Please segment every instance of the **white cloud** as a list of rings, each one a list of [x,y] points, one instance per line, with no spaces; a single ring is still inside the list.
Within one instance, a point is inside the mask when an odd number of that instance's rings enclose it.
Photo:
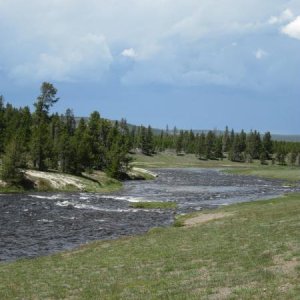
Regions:
[[[273,16],[269,19],[268,23],[272,25],[275,24],[281,24],[289,21],[293,19],[294,18],[294,14],[293,13],[290,9],[286,9],[278,16]]]
[[[132,48],[127,48],[129,49],[124,49],[121,54],[122,56],[131,58],[135,58],[137,55],[136,51]]]
[[[86,36],[62,41],[54,46],[47,52],[41,53],[31,61],[16,65],[12,69],[10,76],[14,78],[25,78],[39,81],[44,80],[69,81],[86,80],[99,80],[101,76],[109,67],[113,60],[111,53],[104,37],[91,34],[87,34]]]
[[[245,45],[247,37],[251,35],[251,41],[257,45],[265,38],[265,33],[271,30],[267,21],[270,15],[276,15],[282,8],[282,0],[263,1],[259,0],[201,0],[126,0],[122,1],[92,0],[42,0],[30,0],[26,1],[16,0],[0,0],[0,34],[1,38],[0,61],[7,76],[19,80],[39,80],[44,79],[64,81],[91,80],[102,80],[108,72],[118,72],[119,80],[123,82],[150,84],[154,83],[171,84],[210,84],[227,85],[229,78],[235,82],[242,81],[245,71],[250,49],[255,49],[252,43]],[[297,8],[289,1],[289,9],[271,21],[288,20]],[[119,56],[134,60],[135,64],[125,64]],[[265,52],[257,52],[256,57],[260,59],[266,56]],[[113,64],[124,63],[120,68],[109,68]],[[228,56],[230,63],[228,67]]]
[[[287,25],[282,28],[282,32],[287,35],[291,37],[296,39],[300,39],[300,16],[298,16],[295,20],[291,22]]]
[[[254,53],[256,58],[256,59],[260,60],[269,55],[268,54],[266,51],[265,51],[261,49],[259,49]]]

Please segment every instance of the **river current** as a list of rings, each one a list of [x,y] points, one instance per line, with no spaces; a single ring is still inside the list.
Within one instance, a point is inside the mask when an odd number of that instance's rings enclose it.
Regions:
[[[260,179],[255,177],[226,174],[219,170],[190,168],[192,169],[163,169],[155,170],[159,177],[152,181],[126,181],[121,191],[111,194],[75,193],[43,193],[21,194],[0,194],[0,261],[9,261],[24,257],[28,258],[44,255],[71,248],[99,239],[109,239],[136,234],[144,233],[153,227],[170,225],[173,221],[175,210],[155,210],[135,209],[130,207],[131,202],[148,201],[172,201],[178,204],[177,213],[185,213],[206,208],[212,208],[233,203],[276,197],[285,193],[299,191],[299,187],[289,187],[279,180]]]

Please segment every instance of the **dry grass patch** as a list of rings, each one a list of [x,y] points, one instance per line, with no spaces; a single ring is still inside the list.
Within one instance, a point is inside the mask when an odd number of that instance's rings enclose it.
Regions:
[[[219,300],[228,299],[232,292],[232,289],[228,287],[221,287],[223,288],[219,288],[216,293],[213,294],[208,297],[209,300]]]
[[[184,221],[184,226],[188,226],[187,227],[199,225],[210,221],[220,219],[234,215],[234,213],[225,212],[221,212],[219,213],[211,213],[201,214],[195,217],[188,219]]]
[[[272,271],[280,273],[286,276],[290,276],[293,277],[297,276],[297,274],[296,270],[297,266],[300,266],[299,261],[294,257],[290,260],[285,260],[282,255],[277,255],[273,257],[273,261],[275,265],[269,268]]]

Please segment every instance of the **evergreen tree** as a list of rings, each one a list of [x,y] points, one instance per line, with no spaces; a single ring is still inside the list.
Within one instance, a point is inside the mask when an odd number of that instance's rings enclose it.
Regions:
[[[52,149],[51,144],[49,128],[49,110],[51,106],[59,100],[56,96],[57,91],[51,83],[44,82],[41,87],[41,93],[38,97],[34,105],[35,107],[35,112],[33,118],[33,123],[31,145],[31,154],[33,162],[34,167],[36,167],[40,170],[46,169],[46,160],[51,154]]]
[[[224,133],[222,137],[222,151],[223,153],[226,152],[230,151],[230,137],[229,133],[228,126],[226,126]]]
[[[260,154],[260,163],[261,165],[265,165],[269,163],[266,162],[267,158],[267,154],[266,151],[262,151]]]
[[[273,145],[270,132],[266,132],[263,137],[262,145],[266,153],[267,157],[266,159],[271,159],[273,152]]]
[[[287,153],[285,148],[284,147],[280,147],[279,149],[278,147],[276,154],[276,158],[277,162],[281,165],[286,165],[286,155]]]
[[[100,123],[101,121],[99,112],[95,111],[90,115],[90,116],[88,124],[88,130],[90,147],[90,151],[91,151],[90,155],[92,162],[92,167],[96,168],[97,169],[102,169],[103,166],[101,162],[101,152],[100,131]]]
[[[223,147],[222,140],[223,140],[222,136],[218,136],[216,139],[215,146],[215,157],[219,159],[223,159]]]
[[[232,144],[231,149],[229,153],[229,158],[231,161],[238,162],[243,162],[244,160],[244,156],[242,152],[241,151],[241,139],[239,134],[235,134],[234,139]]]
[[[243,131],[245,130],[241,130],[239,137],[239,153],[240,151],[242,153],[246,151],[246,146],[247,136],[245,132]]]
[[[153,153],[153,137],[152,130],[150,126],[147,129],[143,126],[141,126],[140,135],[140,147],[142,151],[143,154],[148,155],[152,155]]]
[[[1,94],[0,96],[0,154],[4,152],[5,136],[5,121],[4,117],[5,113],[4,100],[4,98]]]
[[[153,134],[151,126],[149,125],[147,129],[147,137],[146,135],[147,143],[148,151],[148,155],[152,155],[154,153],[153,138]]]
[[[197,155],[199,159],[203,159],[206,153],[206,137],[204,133],[202,132],[199,137],[197,143],[196,155]]]
[[[176,139],[176,146],[175,151],[176,149],[176,154],[179,155],[182,153],[183,147],[183,131],[180,131],[179,135]]]
[[[2,160],[1,173],[1,179],[7,182],[20,182],[23,178],[23,174],[21,170],[20,169],[21,164],[22,164],[21,160],[22,154],[19,145],[17,137],[15,136],[16,137],[12,138],[5,148],[5,153]]]
[[[188,153],[195,153],[195,136],[193,131],[191,129],[187,135],[187,139],[185,147],[185,152]]]
[[[213,131],[209,131],[206,136],[206,155],[205,153],[206,159],[215,159],[215,145],[216,137],[214,132]]]
[[[247,141],[246,152],[254,159],[259,159],[262,148],[261,140],[260,135],[257,131],[251,131],[247,137]]]
[[[79,174],[85,170],[87,169],[91,169],[93,165],[93,157],[91,143],[91,138],[86,125],[85,121],[81,118],[75,132],[72,142],[75,151],[74,158],[74,172],[75,174]]]

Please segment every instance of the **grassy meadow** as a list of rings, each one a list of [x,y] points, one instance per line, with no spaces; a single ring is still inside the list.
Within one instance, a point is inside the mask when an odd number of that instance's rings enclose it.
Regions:
[[[40,258],[0,264],[0,299],[176,299],[300,299],[300,195],[296,194],[277,199],[232,205],[221,209],[194,214],[192,217],[214,214],[225,216],[190,226],[157,228],[144,235],[119,239],[112,241],[99,241],[68,252]],[[188,217],[183,216],[180,225],[184,225]]]
[[[226,159],[222,160],[199,160],[194,154],[176,155],[176,152],[160,152],[152,156],[148,156],[141,154],[136,154],[132,155],[133,160],[132,165],[136,167],[147,168],[186,168],[190,167],[209,168],[226,168],[230,167],[233,168],[240,167],[242,168],[253,165],[252,164],[232,162]]]
[[[286,181],[291,183],[300,181],[300,168],[298,167],[286,166],[274,166],[270,165],[268,166],[264,166],[255,164],[251,166],[247,166],[244,168],[238,168],[226,170],[226,172],[234,174],[247,175],[255,176],[273,179],[277,179],[286,180]]]
[[[261,165],[259,161],[255,160],[251,163],[243,163],[233,162],[226,159],[222,160],[199,160],[194,154],[187,154],[183,156],[178,156],[174,153],[161,152],[154,156],[147,156],[139,154],[133,155],[134,161],[132,165],[145,168],[186,168],[190,167],[209,168],[218,168],[222,169],[227,173],[243,175],[250,175],[272,179],[278,179],[285,180],[291,184],[291,183],[300,181],[300,167],[288,166],[272,165],[269,161],[269,165]]]

